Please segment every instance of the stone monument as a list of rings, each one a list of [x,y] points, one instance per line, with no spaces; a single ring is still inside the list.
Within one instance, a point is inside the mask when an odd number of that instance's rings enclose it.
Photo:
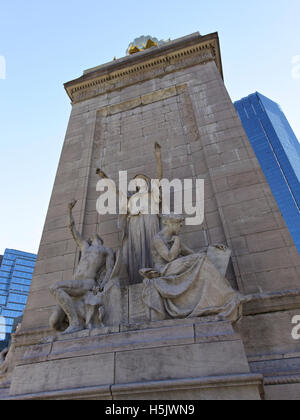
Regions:
[[[0,399],[256,399],[300,398],[300,343],[291,334],[293,317],[300,314],[300,258],[224,85],[219,41],[217,33],[202,36],[196,33],[173,41],[156,42],[154,38],[143,38],[143,45],[130,45],[128,56],[88,70],[79,78],[64,85],[73,106],[42,237],[34,276],[21,327],[13,337],[13,346],[0,357]],[[150,180],[160,181],[163,176],[168,180],[205,179],[204,222],[200,225],[186,225],[184,214],[147,214],[133,209],[134,199],[150,198],[161,207],[161,193]],[[127,171],[137,190],[123,197],[127,213],[98,215],[98,181],[108,179],[116,185],[119,171]],[[141,182],[148,186],[146,193],[140,188]]]

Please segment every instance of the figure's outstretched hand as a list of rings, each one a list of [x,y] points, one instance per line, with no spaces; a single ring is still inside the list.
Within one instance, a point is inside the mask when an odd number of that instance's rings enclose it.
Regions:
[[[103,291],[100,286],[94,286],[92,290],[93,294],[96,295]]]
[[[161,148],[160,144],[156,142],[155,145],[155,153],[156,155],[160,155],[161,153]]]
[[[223,244],[214,244],[213,246],[218,249],[224,251],[228,250],[227,249],[227,246]]]
[[[100,177],[104,179],[107,179],[108,178],[106,174],[102,170],[98,168],[96,171],[96,174]]]
[[[178,236],[173,236],[168,242],[168,246],[171,248],[174,246],[175,242],[181,241],[180,240]]]
[[[72,210],[75,206],[77,202],[78,201],[74,199],[74,200],[71,201],[68,205],[69,210]]]

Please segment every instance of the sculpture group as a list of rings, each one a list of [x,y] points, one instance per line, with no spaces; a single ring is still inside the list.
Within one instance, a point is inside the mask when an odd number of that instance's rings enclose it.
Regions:
[[[114,253],[112,249],[104,247],[102,239],[97,234],[85,241],[77,230],[75,224],[72,211],[76,204],[75,200],[68,205],[69,215],[69,228],[74,239],[81,252],[81,257],[74,274],[74,279],[58,282],[51,287],[50,291],[57,301],[59,305],[55,310],[50,319],[50,325],[55,329],[59,331],[64,330],[65,326],[69,325],[65,333],[73,333],[81,330],[85,328],[94,328],[98,326],[102,326],[102,320],[104,313],[103,302],[103,298],[114,267],[115,259]]]
[[[122,244],[116,255],[112,249],[105,247],[102,239],[97,234],[85,241],[76,228],[72,212],[76,204],[74,199],[68,206],[69,227],[72,235],[81,252],[79,261],[72,280],[58,282],[49,288],[58,304],[50,318],[51,327],[66,334],[88,329],[103,327],[109,291],[120,278],[122,273],[126,273],[128,287],[143,282],[142,302],[148,308],[149,320],[154,321],[158,320],[216,315],[221,319],[237,320],[241,314],[242,296],[231,287],[225,276],[230,258],[230,251],[225,245],[216,245],[197,253],[187,247],[182,241],[179,235],[185,219],[176,214],[160,215],[145,214],[133,211],[132,200],[137,200],[143,194],[148,194],[151,199],[160,202],[161,198],[150,189],[151,179],[144,175],[137,175],[135,179],[141,178],[148,183],[149,189],[147,193],[137,192],[127,196],[128,214],[119,216],[119,226],[122,232]],[[161,148],[156,142],[155,149],[158,181],[162,179],[163,171],[161,159]],[[108,178],[102,170],[98,169],[97,174],[102,178]]]

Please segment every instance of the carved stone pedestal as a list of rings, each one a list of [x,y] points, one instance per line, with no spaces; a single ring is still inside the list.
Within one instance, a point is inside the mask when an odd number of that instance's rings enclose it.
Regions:
[[[0,400],[6,399],[8,397],[9,393],[9,385],[4,383],[0,385]],[[2,379],[0,375],[0,377],[0,382]]]
[[[22,357],[17,363],[13,375],[9,398],[16,399],[102,399],[106,400],[147,399],[161,400],[168,399],[195,399],[199,400],[212,399],[260,399],[263,388],[261,375],[251,374],[241,338],[234,331],[231,324],[226,321],[217,321],[211,318],[200,319],[172,320],[107,328],[90,331],[86,330],[75,334],[51,336],[41,338],[36,335],[36,343],[30,342],[24,337],[19,337],[19,350]]]

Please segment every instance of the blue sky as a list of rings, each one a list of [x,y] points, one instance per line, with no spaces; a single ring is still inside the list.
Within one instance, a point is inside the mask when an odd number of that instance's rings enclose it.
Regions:
[[[63,88],[63,83],[80,76],[85,69],[111,61],[114,56],[123,57],[128,45],[137,36],[150,34],[160,39],[174,39],[198,31],[202,34],[218,31],[220,36],[225,82],[232,99],[236,100],[257,90],[280,104],[299,139],[300,135],[299,107],[300,101],[300,70],[297,65],[300,61],[300,0],[253,0],[249,2],[237,0],[180,0],[154,0],[150,1],[118,0],[111,2],[99,0],[54,0],[48,1],[26,0],[12,0],[8,2],[2,1],[0,9],[0,55],[6,60],[6,78],[2,80],[0,68],[0,166],[1,170],[0,243],[0,254],[7,248],[14,248],[32,252],[37,252],[70,112],[70,102]]]

